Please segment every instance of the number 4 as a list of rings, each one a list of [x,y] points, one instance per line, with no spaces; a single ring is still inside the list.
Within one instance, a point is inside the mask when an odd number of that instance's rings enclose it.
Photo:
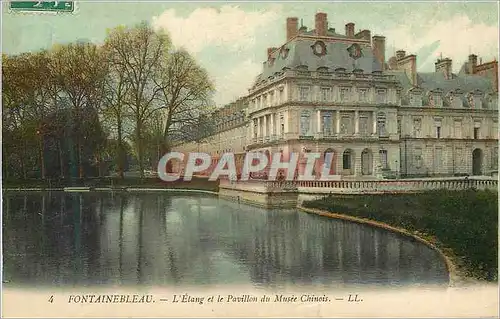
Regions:
[[[51,295],[48,301],[48,302],[53,303],[54,297],[53,299],[53,295]]]

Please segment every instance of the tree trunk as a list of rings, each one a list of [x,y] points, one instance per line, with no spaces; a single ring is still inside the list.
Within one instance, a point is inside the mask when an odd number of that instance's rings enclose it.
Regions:
[[[61,142],[60,138],[59,140],[58,138],[58,152],[59,156],[60,174],[60,178],[63,179],[64,179],[64,169],[63,152]]]
[[[43,181],[46,177],[45,167],[44,148],[44,137],[42,133],[40,133],[39,146],[39,152],[41,171],[41,178]]]
[[[167,141],[163,141],[160,145],[160,148],[162,156],[167,153],[170,152],[171,147]],[[172,161],[168,161],[166,165],[166,172],[168,173],[172,173],[173,171]]]
[[[79,178],[82,179],[84,176],[84,171],[82,157],[82,149],[81,144],[82,143],[78,142],[78,146],[77,150],[78,158],[79,174]]]
[[[97,155],[98,175],[101,178],[103,175],[103,164],[102,160],[101,151],[99,150]]]
[[[123,144],[122,129],[122,121],[121,116],[117,116],[117,125],[118,145],[118,170],[119,176],[122,180],[124,177],[124,172],[125,156],[125,152]]]
[[[138,163],[139,161],[140,178],[143,179],[144,175],[144,165],[143,160],[142,143],[141,136],[142,124],[140,120],[136,120],[136,135],[137,153]]]
[[[26,151],[26,144],[24,140],[23,139],[23,144],[22,155],[20,160],[21,162],[22,176],[25,181],[27,178],[27,172],[26,165],[25,161],[27,152]]]

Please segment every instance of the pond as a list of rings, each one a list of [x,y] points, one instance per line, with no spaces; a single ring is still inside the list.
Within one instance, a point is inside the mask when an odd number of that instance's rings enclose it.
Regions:
[[[91,192],[85,193],[43,192],[3,192],[3,230],[4,282],[12,286],[142,286],[169,287],[250,284],[254,286],[302,286],[319,285],[323,287],[377,285],[400,286],[430,284],[446,285],[449,281],[446,266],[439,254],[421,243],[381,229],[309,214],[295,210],[268,210],[224,200],[211,195],[157,193],[131,193]]]

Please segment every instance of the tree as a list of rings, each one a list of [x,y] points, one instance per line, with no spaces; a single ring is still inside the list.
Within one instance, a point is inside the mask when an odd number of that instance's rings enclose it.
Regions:
[[[82,124],[83,116],[92,114],[99,109],[102,98],[103,89],[107,71],[106,62],[103,51],[94,44],[83,42],[79,42],[53,48],[51,58],[51,68],[55,83],[61,88],[62,93],[71,104],[73,113],[71,117],[76,143],[76,164],[78,167],[78,175],[81,179],[84,174],[83,144],[86,137]]]
[[[109,33],[105,41],[105,48],[109,55],[111,64],[123,72],[126,78],[126,82],[130,85],[129,105],[131,113],[135,122],[135,134],[137,157],[139,165],[141,179],[144,175],[144,159],[142,137],[146,120],[159,108],[154,102],[159,90],[155,84],[154,79],[158,77],[161,70],[162,60],[166,57],[171,46],[170,40],[166,34],[160,32],[156,32],[149,26],[145,22],[133,28],[123,27],[116,28]]]
[[[199,134],[208,123],[200,120],[211,110],[210,98],[214,90],[214,86],[208,76],[206,70],[199,66],[190,54],[184,50],[178,50],[169,55],[163,62],[162,66],[163,72],[160,73],[160,77],[155,80],[160,90],[160,94],[159,99],[164,106],[165,112],[165,120],[163,132],[163,137],[162,154],[170,151],[172,141],[172,137],[186,134],[189,131],[193,131],[188,135],[194,138],[193,133]]]
[[[124,178],[124,172],[127,153],[124,138],[124,122],[128,119],[129,115],[127,111],[128,101],[131,87],[127,77],[126,70],[123,66],[112,62],[109,58],[109,54],[105,54],[108,60],[108,70],[106,79],[104,85],[104,93],[105,99],[102,111],[104,117],[104,121],[112,130],[116,132],[116,139],[112,144],[116,149],[112,152],[116,157],[117,170],[120,178]]]

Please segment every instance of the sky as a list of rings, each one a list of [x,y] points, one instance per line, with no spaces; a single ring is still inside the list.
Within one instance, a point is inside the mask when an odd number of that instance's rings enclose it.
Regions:
[[[314,16],[316,12],[325,12],[328,16],[328,25],[343,34],[347,22],[355,22],[355,30],[368,29],[375,35],[386,36],[386,60],[397,50],[402,49],[417,55],[418,72],[433,72],[435,59],[441,55],[453,59],[453,71],[457,72],[470,53],[477,54],[484,62],[498,59],[499,38],[498,4],[494,2],[485,3],[463,2],[381,2],[374,3],[362,2],[315,2],[306,0],[298,2],[138,2],[131,1],[119,2],[77,1],[77,11],[72,14],[24,14],[8,12],[8,2],[2,2],[3,8],[2,51],[8,54],[39,50],[50,47],[54,43],[66,43],[83,39],[102,44],[108,30],[119,25],[134,25],[146,20],[155,28],[167,31],[176,47],[185,47],[209,73],[216,86],[215,102],[221,106],[245,95],[257,75],[261,72],[262,64],[265,60],[267,47],[279,46],[285,43],[286,18],[291,16],[298,17],[308,29],[314,29]]]

